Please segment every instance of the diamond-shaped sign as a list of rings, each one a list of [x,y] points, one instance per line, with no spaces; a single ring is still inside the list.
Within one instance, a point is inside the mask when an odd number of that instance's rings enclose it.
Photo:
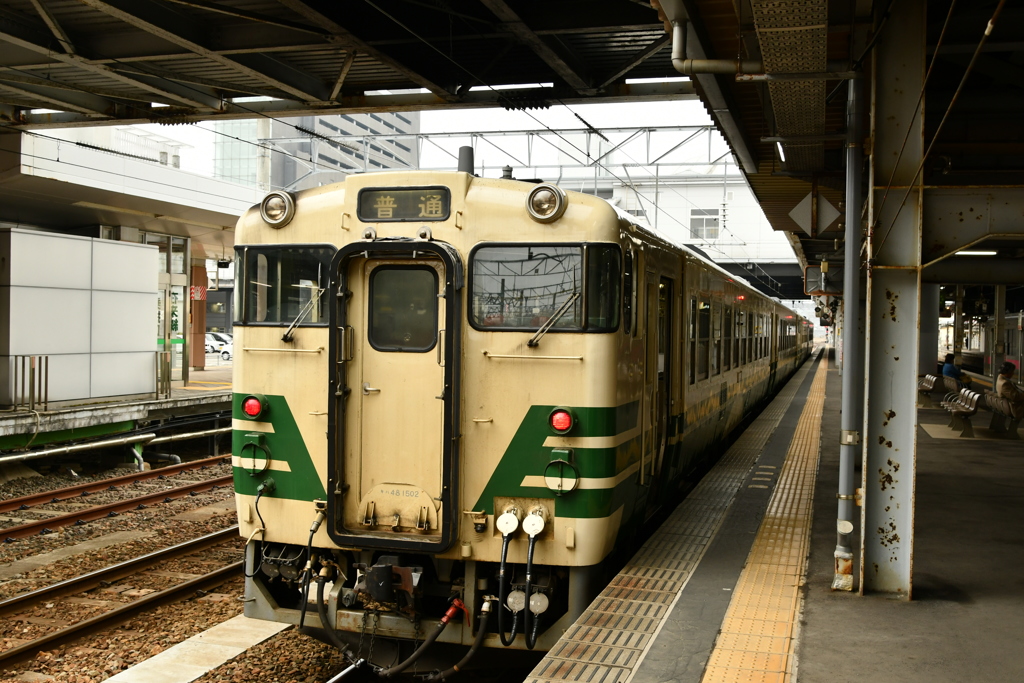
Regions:
[[[809,194],[788,214],[808,236],[815,236],[811,229],[812,211],[812,193]],[[833,221],[840,216],[840,212],[824,197],[820,193],[817,197],[818,201],[817,212],[817,233],[823,233]]]

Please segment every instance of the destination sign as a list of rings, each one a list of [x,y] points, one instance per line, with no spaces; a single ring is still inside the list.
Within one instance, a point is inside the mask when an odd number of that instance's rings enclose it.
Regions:
[[[424,187],[422,188],[393,188],[375,189],[367,188],[360,191],[358,199],[358,217],[362,222],[410,221],[437,221],[446,220],[450,214],[450,190],[446,187]]]

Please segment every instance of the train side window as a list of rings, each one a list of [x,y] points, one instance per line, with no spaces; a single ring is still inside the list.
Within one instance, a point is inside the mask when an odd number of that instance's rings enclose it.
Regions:
[[[745,331],[745,312],[741,310],[737,309],[735,315],[735,360],[737,367],[745,363],[746,350]]]
[[[723,370],[730,370],[733,362],[733,331],[734,327],[733,318],[733,308],[725,305],[723,313],[724,320],[723,327]]]
[[[387,352],[425,352],[434,348],[437,337],[438,307],[438,275],[434,269],[426,266],[382,266],[375,269],[370,276],[368,340],[373,348]]]
[[[586,328],[591,331],[608,331],[616,329],[619,323],[620,252],[617,245],[591,245],[586,246],[586,255],[587,271],[585,288],[587,300],[586,312],[587,320]]]
[[[715,304],[712,310],[712,322],[711,345],[710,363],[712,376],[720,374],[722,367],[722,319],[723,313],[722,306]]]
[[[697,380],[707,379],[709,375],[709,348],[711,321],[711,305],[709,301],[701,300],[698,302],[697,349]]]
[[[627,248],[623,256],[624,260],[623,275],[623,332],[628,335],[632,333],[632,318],[634,306],[633,297],[634,288],[633,277],[633,250]]]
[[[690,299],[690,306],[688,332],[689,346],[689,357],[688,361],[689,373],[689,383],[694,384],[696,380],[697,338],[697,300],[695,297]]]

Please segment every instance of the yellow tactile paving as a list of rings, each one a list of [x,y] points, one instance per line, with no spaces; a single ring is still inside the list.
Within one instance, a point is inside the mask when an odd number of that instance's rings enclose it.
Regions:
[[[624,683],[634,674],[726,515],[735,496],[789,407],[808,370],[806,365],[790,380],[773,401],[743,433],[718,462],[573,625],[568,629],[527,678],[525,683],[553,683],[557,681],[584,681],[588,683]],[[789,641],[791,629],[780,631],[775,622],[762,622],[765,628],[751,631],[754,636]],[[782,660],[790,657],[788,648],[783,650],[751,650],[752,658],[738,655],[736,661],[744,664],[760,653]],[[777,473],[771,469],[762,467],[763,476],[772,482]]]
[[[747,563],[737,583],[718,638],[702,679],[702,683],[793,683],[795,676],[794,634],[801,606],[800,587],[804,581],[810,538],[811,509],[820,448],[820,426],[824,401],[827,363],[820,362],[817,371],[765,515],[748,557]]]

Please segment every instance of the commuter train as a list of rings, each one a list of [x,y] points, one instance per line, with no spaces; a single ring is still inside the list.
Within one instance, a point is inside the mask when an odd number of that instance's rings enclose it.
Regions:
[[[246,539],[246,616],[301,625],[359,658],[387,659],[393,665],[377,672],[390,676],[409,665],[415,641],[458,643],[472,647],[549,648],[603,587],[606,567],[668,506],[675,506],[717,453],[726,437],[785,381],[810,353],[811,324],[702,257],[660,236],[599,197],[564,191],[555,184],[475,177],[469,172],[402,172],[350,175],[344,182],[295,193],[273,192],[241,218],[236,231],[233,463],[240,532]]]

